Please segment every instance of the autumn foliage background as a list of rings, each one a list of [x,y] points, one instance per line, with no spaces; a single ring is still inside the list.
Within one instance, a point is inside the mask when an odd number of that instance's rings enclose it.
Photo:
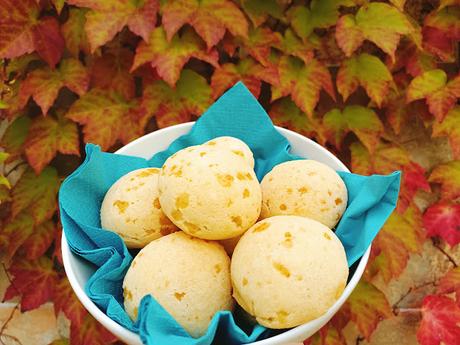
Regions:
[[[460,77],[458,73],[458,41],[460,37],[460,0],[391,1],[341,0],[294,1],[286,0],[179,0],[169,1],[147,0],[0,0],[0,139],[0,250],[10,283],[3,300],[17,299],[22,312],[36,308],[48,301],[53,301],[56,313],[63,313],[71,320],[70,344],[107,344],[116,340],[89,316],[73,295],[63,269],[59,243],[61,231],[56,199],[60,182],[82,162],[84,142],[98,143],[103,150],[112,151],[145,133],[167,126],[196,119],[217,98],[238,80],[242,80],[267,110],[275,123],[312,138],[339,156],[354,172],[362,174],[387,173],[399,169],[404,173],[398,207],[375,241],[366,274],[345,306],[333,320],[306,343],[336,345],[346,343],[344,329],[351,326],[355,331],[354,343],[370,341],[381,320],[409,313],[417,330],[417,339],[423,345],[458,344],[460,340],[460,274],[458,248],[460,240],[460,105]],[[406,270],[409,260],[430,250],[438,251],[446,260],[440,274],[423,286],[411,286],[398,302],[389,297],[389,290]],[[419,145],[432,150],[431,159],[420,158],[416,153]],[[2,327],[0,340],[15,340]]]

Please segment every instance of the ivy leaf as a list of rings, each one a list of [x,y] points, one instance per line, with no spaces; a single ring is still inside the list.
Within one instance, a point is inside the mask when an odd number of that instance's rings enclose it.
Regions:
[[[286,96],[290,94],[293,100],[299,108],[312,118],[314,109],[319,100],[320,90],[323,89],[335,100],[335,94],[330,74],[328,70],[322,63],[313,58],[307,65],[295,58],[287,56],[283,56],[280,60],[278,67],[280,79],[280,84],[272,86],[272,101]]]
[[[94,88],[73,103],[66,115],[66,117],[78,123],[83,126],[84,141],[99,144],[103,150],[107,150],[119,140],[126,143],[138,136],[142,135],[146,121],[137,121],[138,117],[139,105],[137,100],[128,101],[118,94],[112,91],[98,89]]]
[[[57,152],[64,154],[69,154],[80,155],[79,148],[79,141],[77,125],[62,116],[55,118],[49,116],[44,118],[40,117],[34,119],[30,128],[28,136],[25,145],[25,154],[29,163],[38,175],[43,169],[56,156]]]
[[[34,226],[34,221],[31,215],[30,215],[25,212],[21,212],[18,216],[13,219],[8,221],[0,233],[1,243],[5,243],[1,247],[3,247],[2,251],[7,256],[3,259],[10,260],[14,256],[16,252],[23,244],[29,237],[32,234]]]
[[[281,19],[283,16],[283,5],[276,0],[242,0],[241,4],[244,11],[248,16],[255,27],[257,27],[263,23],[268,19],[268,16],[270,16],[277,19]]]
[[[314,116],[315,117],[310,118],[296,106],[294,102],[288,98],[283,98],[273,103],[269,113],[275,125],[276,125],[290,129],[309,138],[315,137],[321,144],[325,144],[325,138],[320,119]]]
[[[52,258],[56,260],[62,267],[63,265],[62,253],[61,249],[62,229],[62,228],[59,223],[57,226],[57,230],[55,231],[54,242],[54,250],[52,254]]]
[[[13,0],[5,0],[0,3],[0,40],[0,58],[14,58],[36,50],[41,57],[52,67],[60,60],[64,46],[64,42],[60,30],[58,21],[52,17],[45,17],[38,19],[40,10],[37,3],[33,0],[26,0],[18,2]]]
[[[156,118],[158,126],[161,128],[175,124],[190,121],[192,115],[199,116],[208,108],[211,102],[211,89],[204,78],[195,72],[184,68],[174,90],[163,81],[157,81],[145,87],[142,102],[142,107],[150,114],[154,114]]]
[[[379,139],[383,132],[383,125],[375,112],[368,108],[352,105],[354,106],[347,106],[342,112],[336,108],[325,114],[323,118],[323,124],[326,131],[326,135],[333,144],[338,148],[341,146],[343,139],[348,132],[354,132],[356,135],[367,148],[370,152],[374,151]]]
[[[451,6],[460,5],[460,1],[458,0],[440,0],[439,7],[438,6],[438,11],[439,11],[446,7]]]
[[[347,57],[351,56],[355,50],[361,46],[365,39],[374,43],[385,52],[394,60],[395,56],[395,52],[401,36],[412,33],[413,27],[405,15],[390,5],[378,2],[375,2],[364,5],[360,8],[355,16],[350,14],[343,16],[338,20],[336,30],[336,37],[339,47],[343,50]]]
[[[329,323],[328,323],[318,331],[318,332],[308,339],[304,341],[303,345],[346,345],[346,341],[342,334],[334,327]]]
[[[124,26],[128,26],[131,31],[140,36],[147,42],[150,33],[155,27],[157,14],[159,7],[159,0],[148,0],[135,2],[122,0],[108,1],[84,0],[68,0],[69,4],[92,9],[86,15],[86,20],[85,29],[91,48],[92,53],[98,48],[113,39],[116,34],[122,30]]]
[[[452,161],[436,166],[429,177],[429,181],[441,184],[441,197],[444,199],[455,199],[460,197],[460,160],[455,160],[457,161]]]
[[[239,81],[242,80],[247,87],[254,95],[257,99],[260,93],[261,81],[265,81],[271,84],[276,84],[278,81],[277,71],[273,68],[268,67],[264,67],[250,58],[242,59],[236,64],[227,63],[216,69],[213,74],[211,80],[212,97],[215,99],[221,95],[225,91]]]
[[[431,188],[425,175],[425,170],[421,166],[414,162],[410,162],[410,163],[400,167],[403,173],[402,175],[403,177],[400,189],[400,196],[398,201],[397,210],[403,212],[411,202],[418,190],[422,190],[426,192],[430,192]]]
[[[309,42],[303,43],[293,32],[293,31],[288,28],[284,33],[281,43],[276,47],[280,50],[285,54],[290,55],[297,57],[302,60],[305,64],[309,63],[313,57],[313,48],[314,50],[313,44],[309,44]]]
[[[454,246],[460,242],[460,204],[455,204],[448,201],[442,201],[430,206],[423,215],[423,222],[428,236],[432,237],[439,236],[445,240],[450,246]]]
[[[407,102],[425,98],[430,111],[436,118],[439,122],[443,120],[445,116],[455,105],[458,97],[460,97],[460,74],[447,83],[447,74],[442,70],[436,69],[434,70],[428,71],[414,78],[409,85],[407,91]]]
[[[294,6],[287,12],[287,17],[297,35],[305,41],[308,38],[315,28],[327,28],[336,24],[339,16],[339,6],[354,6],[353,1],[347,0],[313,0],[310,4],[309,8],[305,6]]]
[[[133,75],[129,71],[133,61],[133,54],[129,49],[119,48],[110,51],[106,51],[103,55],[95,59],[91,69],[91,83],[92,87],[108,90],[111,90],[121,95],[126,99],[132,99],[135,95],[135,84]]]
[[[272,47],[278,47],[282,41],[281,36],[278,32],[272,32],[269,28],[263,27],[258,27],[258,28],[250,30],[246,38],[236,38],[236,42],[238,45],[242,45],[249,55],[250,55],[264,66],[273,65],[269,59]]]
[[[50,300],[53,296],[54,287],[57,281],[57,274],[53,267],[53,262],[48,258],[43,256],[36,260],[30,261],[24,258],[19,258],[14,261],[8,270],[13,276],[13,283],[8,287],[3,300],[9,300],[14,297],[20,295],[21,297],[21,311],[23,312],[37,308],[41,305]]]
[[[44,255],[54,240],[55,228],[53,221],[46,221],[39,225],[34,228],[32,233],[22,245],[22,249],[25,253],[25,257],[29,260],[35,260]]]
[[[180,38],[178,35],[174,36],[170,42],[166,39],[166,33],[160,26],[153,31],[147,43],[141,42],[136,49],[136,53],[131,71],[135,69],[146,62],[150,62],[151,66],[157,70],[158,75],[172,87],[175,85],[180,76],[180,72],[185,64],[193,57],[207,62],[216,67],[218,66],[218,55],[217,51],[213,50],[206,52],[198,36],[191,30],[187,30]]]
[[[13,219],[21,212],[25,210],[33,217],[35,224],[39,224],[48,219],[50,219],[56,210],[56,197],[59,187],[60,182],[55,168],[48,166],[39,175],[35,175],[33,171],[29,169],[23,174],[12,190],[12,199],[11,214]]]
[[[448,272],[444,277],[442,277],[438,284],[437,293],[446,294],[455,293],[456,295],[457,305],[460,305],[460,267],[455,267]]]
[[[86,14],[89,10],[82,8],[77,8],[71,7],[69,9],[69,13],[67,21],[62,25],[61,30],[67,48],[74,58],[78,58],[79,52],[81,51],[87,54],[91,53],[90,52],[90,48],[86,33],[84,29],[86,21]]]
[[[53,299],[55,312],[56,316],[61,310],[71,322],[71,326],[78,328],[83,322],[87,313],[85,309],[81,303],[76,296],[67,278],[63,277],[56,283],[54,293],[54,297]]]
[[[29,73],[27,77],[21,85],[19,92],[20,102],[24,107],[31,95],[34,100],[41,108],[44,115],[46,115],[49,109],[53,104],[58,95],[60,89],[64,86],[81,96],[86,92],[89,82],[89,77],[84,66],[77,59],[63,59],[58,69],[53,70],[48,67],[37,69]]]
[[[247,37],[248,31],[248,24],[244,15],[241,11],[232,1],[226,0],[209,0],[205,1],[191,0],[173,0],[165,2],[162,8],[162,23],[167,35],[167,39],[170,41],[179,29],[186,24],[190,24],[203,39],[206,43],[209,50],[214,46],[223,38],[227,29],[233,36],[238,36]]]
[[[380,59],[366,53],[364,53],[358,56],[355,56],[344,61],[340,67],[337,77],[337,87],[345,102],[351,94],[355,92],[358,86],[362,86],[370,97],[380,108],[389,90],[390,86],[395,87],[392,76],[387,68]]]
[[[393,315],[389,304],[384,294],[373,285],[364,281],[360,281],[347,301],[345,307],[349,309],[351,319],[357,326],[361,334],[368,340],[380,321],[381,318],[388,318]]]
[[[460,327],[458,321],[460,318],[460,307],[456,305],[452,299],[444,296],[429,295],[424,298],[422,306],[422,319],[417,334],[417,339],[421,345],[437,345],[441,344],[450,345],[457,345],[460,338]]]
[[[66,0],[52,0],[52,2],[55,8],[57,13],[60,15],[63,8]]]
[[[444,135],[448,136],[449,141],[453,154],[454,158],[460,159],[460,106],[454,106],[447,114],[443,121],[441,122],[434,121],[432,129],[432,137],[439,137]]]
[[[403,214],[394,211],[390,216],[374,241],[373,250],[377,252],[377,256],[370,265],[370,270],[381,274],[387,284],[391,279],[399,276],[407,265],[409,257],[409,253],[417,253],[421,251],[424,240],[425,242],[424,234],[422,230],[422,216],[420,211],[415,204],[411,204]]]
[[[26,116],[21,116],[14,120],[6,130],[0,142],[0,146],[4,148],[10,155],[8,160],[13,160],[19,157],[22,153],[23,149],[23,145],[27,137],[31,120]]]
[[[91,316],[90,314],[86,314],[83,321],[80,325],[74,325],[72,322],[70,329],[70,343],[73,345],[106,345],[111,344],[117,342],[117,338],[114,336]]]
[[[460,7],[445,7],[440,10],[431,12],[428,16],[425,17],[424,26],[422,31],[424,48],[431,53],[437,56],[445,62],[454,62],[456,58],[455,52],[456,50],[457,42],[460,38]]]

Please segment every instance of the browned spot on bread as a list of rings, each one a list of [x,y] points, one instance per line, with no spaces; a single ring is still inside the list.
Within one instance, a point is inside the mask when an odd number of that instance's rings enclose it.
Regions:
[[[170,224],[171,225],[161,225],[160,230],[160,234],[163,236],[165,236],[175,232],[178,230],[174,225]]]
[[[147,229],[146,228],[145,233],[149,234],[153,234],[157,233],[157,229],[150,228],[152,229]]]
[[[229,207],[233,204],[233,200],[231,199],[230,198],[227,202],[227,207]]]
[[[308,192],[308,188],[304,186],[305,187],[298,188],[298,192],[302,195]]]
[[[288,248],[292,248],[292,239],[290,238],[285,239],[281,244],[285,247]]]
[[[240,216],[232,216],[231,218],[233,223],[234,223],[239,227],[243,226],[242,225],[242,220]]]
[[[329,189],[328,191],[328,195],[331,196],[332,196],[332,193]]]
[[[255,226],[253,230],[254,234],[256,232],[261,232],[265,230],[269,227],[270,227],[270,224],[266,222],[262,222],[264,223],[261,223]]]
[[[159,209],[161,209],[161,204],[160,206],[159,198],[155,198],[153,202],[153,204],[154,208]]]
[[[287,192],[288,194],[292,194],[293,191],[292,188],[287,188]]]
[[[292,234],[289,232],[285,232],[284,235],[285,238],[292,238]]]
[[[272,182],[273,180],[273,178],[271,176],[269,179],[269,182]]]
[[[180,209],[187,208],[189,204],[189,194],[187,193],[181,193],[176,199],[175,204],[176,208]]]
[[[130,223],[131,222],[131,218],[129,217],[125,219],[126,223]]]
[[[114,203],[113,201],[113,206],[116,206],[118,208],[119,214],[123,214],[126,210],[128,208],[129,204],[127,201],[117,200]]]
[[[335,200],[335,204],[338,205],[342,203],[343,202],[341,198],[336,198]]]
[[[249,172],[245,174],[247,175],[246,176],[247,180],[253,180],[253,178]]]
[[[134,317],[136,319],[137,319],[138,313],[138,307],[136,306],[133,311]]]
[[[242,285],[245,286],[248,284],[248,279],[244,277],[242,280]]]
[[[184,224],[184,225],[190,233],[195,233],[199,231],[199,226],[196,225],[196,224],[189,222],[185,221]]]
[[[277,311],[277,316],[279,324],[282,325],[286,322],[286,318],[289,314],[285,311],[283,310],[279,310],[281,311]]]
[[[154,174],[158,174],[159,173],[159,169],[153,168],[148,168],[150,169],[146,169],[135,175],[138,177],[142,177],[141,178],[150,176]]]
[[[132,292],[126,288],[124,289],[123,290],[123,295],[125,300],[131,300],[133,299]]]
[[[326,232],[324,232],[323,235],[327,240],[332,240],[331,236]]]
[[[239,156],[244,157],[244,153],[242,151],[238,150],[232,150],[233,153]]]
[[[136,260],[133,260],[131,264],[131,267],[135,267],[137,263]]]
[[[299,275],[296,275],[296,280],[300,281],[303,280],[303,276]]]
[[[322,199],[321,198],[320,203],[324,205],[325,203],[326,205],[326,200]]]
[[[174,296],[178,301],[181,301],[186,294],[185,292],[176,292],[175,291]]]
[[[306,175],[310,176],[314,176],[317,174],[314,172],[310,172]]]
[[[220,264],[217,264],[215,265],[214,266],[215,271],[217,274],[221,272],[222,269]]]
[[[284,276],[289,278],[290,276],[291,275],[289,270],[282,264],[278,262],[273,262],[273,267]]]
[[[320,212],[326,212],[330,210],[330,208],[326,207],[322,208],[320,208]]]
[[[200,157],[202,157],[208,153],[205,152],[200,152]]]
[[[180,210],[174,209],[171,214],[172,218],[177,221],[182,220],[183,216],[182,218],[182,212]]]
[[[216,174],[216,177],[220,185],[227,188],[231,186],[233,182],[234,178],[232,175],[226,174]]]
[[[141,257],[145,254],[142,252],[141,252],[136,256]]]
[[[345,287],[345,284],[341,283],[337,288],[335,294],[335,299],[337,300],[342,294]]]
[[[246,187],[243,191],[243,198],[248,198],[250,196],[250,192]]]
[[[213,146],[217,145],[216,144],[216,142],[212,141],[210,141],[206,143],[206,145]]]
[[[237,174],[237,178],[240,180],[253,180],[253,178],[249,172],[247,173],[242,172],[238,172]]]
[[[279,210],[283,210],[283,211],[287,209],[287,206],[285,204],[281,204],[279,208],[281,209]]]
[[[340,218],[340,214],[338,212],[336,215],[336,220],[337,222]]]

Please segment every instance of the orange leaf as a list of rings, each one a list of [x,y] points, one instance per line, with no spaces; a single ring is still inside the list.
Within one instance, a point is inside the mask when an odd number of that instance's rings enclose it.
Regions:
[[[53,221],[47,221],[35,227],[33,231],[26,241],[23,244],[21,250],[25,251],[25,257],[29,260],[35,260],[44,255],[51,245],[53,241],[56,229]]]
[[[244,15],[241,11],[232,1],[226,0],[209,0],[205,1],[191,0],[172,0],[164,3],[162,7],[162,23],[166,32],[168,40],[171,40],[178,30],[186,24],[190,24],[203,39],[206,43],[209,49],[216,45],[224,36],[227,29],[233,36],[238,36],[247,37],[248,31],[248,24]]]
[[[58,151],[63,154],[69,154],[80,155],[79,148],[79,143],[78,130],[76,124],[62,116],[58,116],[56,120],[50,116],[45,118],[39,117],[34,119],[29,131],[27,139],[25,143],[25,153],[29,163],[37,174],[41,172],[44,167],[55,157]]]
[[[284,35],[281,42],[275,47],[284,52],[285,54],[294,56],[300,58],[307,65],[314,55],[314,48],[313,44],[309,43],[308,41],[305,43],[300,40],[293,32],[292,30],[288,29],[284,33]]]
[[[452,161],[436,166],[429,177],[429,181],[441,184],[441,197],[444,199],[449,199],[453,200],[460,197],[460,160],[455,160],[457,161]]]
[[[264,66],[272,65],[269,59],[270,53],[272,47],[277,47],[281,42],[281,35],[277,32],[272,32],[269,28],[263,27],[258,28],[250,30],[246,38],[236,38],[236,43],[243,46],[248,53],[250,55]]]
[[[448,345],[457,345],[460,338],[460,328],[459,324],[460,316],[460,307],[455,304],[450,298],[442,296],[429,295],[424,298],[422,306],[422,319],[417,334],[417,339],[421,345],[437,345],[441,344]]]
[[[145,87],[142,102],[142,107],[146,109],[147,113],[155,116],[159,127],[161,128],[175,124],[190,121],[192,115],[199,116],[208,108],[211,102],[211,90],[205,79],[200,75],[193,71],[184,68],[174,90],[163,81],[156,81]]]
[[[20,295],[21,297],[21,310],[22,312],[34,309],[52,299],[55,285],[57,281],[57,274],[54,270],[52,261],[46,257],[41,257],[34,261],[30,261],[24,258],[19,258],[12,263],[8,270],[13,276],[13,283],[8,288],[5,294],[4,300],[9,300],[14,297]]]
[[[29,237],[33,233],[34,225],[34,220],[31,215],[25,212],[21,212],[20,214],[13,219],[9,220],[1,231],[0,233],[0,237],[4,237],[2,241],[4,244],[0,248],[3,247],[2,252],[6,254],[6,260],[11,259],[19,248]]]
[[[78,328],[83,322],[87,313],[85,309],[81,303],[76,296],[67,278],[65,276],[59,280],[55,286],[53,302],[56,316],[61,310],[71,322],[72,327]]]
[[[155,28],[157,13],[159,8],[159,4],[158,0],[148,0],[140,2],[135,2],[120,0],[111,1],[85,0],[68,0],[69,4],[90,8],[91,10],[86,13],[86,20],[85,29],[91,48],[92,53],[98,48],[113,39],[116,34],[122,30],[124,26],[128,26],[131,31],[140,36],[147,41],[151,31]]]
[[[346,303],[347,308],[349,308],[351,320],[356,324],[361,333],[368,340],[382,318],[390,318],[393,314],[390,306],[384,294],[373,285],[366,282],[360,281]]]
[[[362,86],[366,91],[370,98],[376,103],[378,107],[381,107],[385,98],[388,93],[390,86],[394,86],[393,78],[387,67],[383,64],[379,58],[363,52],[361,55],[353,57],[344,61],[340,67],[337,77],[337,87],[345,102],[351,94],[355,92],[358,86]]]
[[[207,62],[216,67],[218,66],[218,56],[217,51],[213,50],[209,52],[205,52],[204,47],[199,38],[192,30],[187,30],[180,38],[178,35],[174,36],[170,42],[167,41],[165,32],[162,27],[154,29],[147,44],[142,41],[138,46],[131,71],[135,69],[146,62],[150,62],[151,66],[157,70],[158,75],[172,87],[176,84],[183,66],[193,57]]]
[[[59,187],[60,182],[55,168],[48,166],[39,175],[35,175],[33,171],[29,169],[23,174],[12,190],[12,203],[11,212],[13,220],[21,211],[27,210],[32,216],[34,218],[35,224],[39,224],[46,220],[50,219],[56,210],[57,206],[56,197]]]
[[[309,116],[313,117],[313,111],[319,99],[321,89],[323,89],[335,100],[335,95],[330,74],[328,70],[322,63],[313,58],[307,65],[295,58],[287,56],[283,56],[280,60],[278,68],[280,79],[280,84],[272,87],[272,101],[290,94],[297,106]]]
[[[72,105],[66,115],[66,117],[84,126],[83,130],[85,142],[100,144],[103,150],[107,150],[119,140],[126,143],[139,136],[142,135],[147,119],[138,122],[138,117],[139,105],[137,100],[127,101],[120,95],[111,91],[96,89],[92,89],[75,102]]]
[[[460,97],[460,74],[447,83],[447,76],[445,72],[439,69],[428,71],[414,78],[409,85],[407,91],[407,102],[425,98],[431,112],[440,123],[446,115],[455,105],[458,97]]]
[[[41,108],[44,115],[46,115],[49,109],[53,104],[61,88],[65,86],[74,92],[81,96],[86,92],[89,82],[89,77],[84,66],[77,59],[64,59],[57,70],[52,70],[48,67],[37,69],[29,73],[24,81],[21,85],[19,93],[20,100],[24,107],[31,95],[34,100]]]
[[[457,305],[460,305],[460,267],[455,267],[448,272],[444,277],[442,277],[438,284],[437,291],[438,293],[445,294],[455,293],[456,295]]]
[[[84,29],[86,21],[86,17],[85,16],[88,10],[83,8],[69,8],[69,15],[67,21],[63,24],[61,28],[62,34],[64,38],[67,49],[69,50],[73,57],[78,58],[79,52],[82,51],[87,54],[91,53],[90,52],[90,48],[86,34]]]
[[[435,236],[439,236],[445,240],[450,246],[454,246],[460,243],[460,204],[456,204],[446,201],[442,202],[439,202],[430,206],[425,212],[423,216],[423,221],[427,236],[433,237]]]
[[[433,121],[433,126],[432,137],[439,137],[444,135],[448,136],[449,141],[452,151],[454,159],[460,159],[460,106],[454,106],[447,114],[442,122]]]
[[[86,314],[83,321],[80,325],[74,325],[72,322],[70,329],[70,339],[72,345],[106,345],[114,343],[117,341],[117,338],[115,337],[106,329],[93,318],[90,314]]]

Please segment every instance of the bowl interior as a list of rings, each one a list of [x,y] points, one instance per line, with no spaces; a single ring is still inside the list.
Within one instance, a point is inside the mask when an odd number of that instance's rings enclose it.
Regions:
[[[105,315],[89,298],[84,291],[84,287],[87,281],[97,268],[91,264],[72,253],[67,243],[63,231],[62,244],[62,250],[64,265],[69,280],[78,298],[89,312],[110,331],[119,338],[129,344],[142,344],[138,335],[127,330]],[[322,316],[305,324],[279,334],[267,339],[252,343],[260,345],[281,344],[288,342],[302,341],[320,329],[338,310],[348,297],[360,279],[367,263],[370,251],[370,246],[363,257],[351,267],[347,286],[338,301]],[[142,137],[119,149],[116,153],[148,158],[157,152],[164,150],[178,137],[189,132],[194,123],[185,123],[153,132]],[[291,152],[299,156],[319,161],[338,171],[349,171],[344,164],[322,146],[299,134],[283,128],[275,127],[279,132],[287,138],[291,145]]]

